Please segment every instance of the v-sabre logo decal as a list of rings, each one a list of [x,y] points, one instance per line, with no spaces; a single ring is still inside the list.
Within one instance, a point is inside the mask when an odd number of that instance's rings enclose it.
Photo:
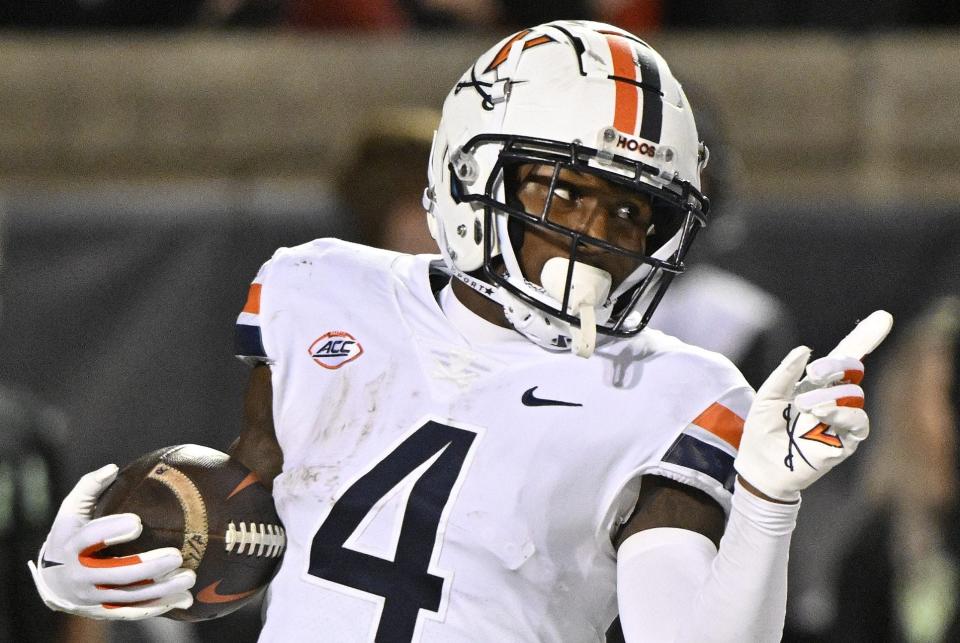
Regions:
[[[514,43],[530,34],[531,30],[525,29],[512,36],[501,48],[487,67],[483,73],[487,73],[494,70],[502,64],[508,58],[511,47]],[[536,46],[550,42],[555,42],[554,39],[546,35],[543,35],[524,42],[523,49],[526,50]]]
[[[342,331],[329,331],[315,340],[309,348],[309,353],[312,359],[320,366],[327,369],[337,369],[346,364],[355,360],[363,354],[363,349],[360,343],[349,333]]]

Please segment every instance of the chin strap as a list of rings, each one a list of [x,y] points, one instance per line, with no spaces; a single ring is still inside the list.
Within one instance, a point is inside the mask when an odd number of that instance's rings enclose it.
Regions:
[[[457,269],[446,267],[448,273],[485,297],[503,306],[505,316],[514,329],[541,347],[554,351],[570,350],[580,357],[589,358],[597,346],[598,305],[605,303],[609,294],[612,278],[606,271],[580,262],[574,262],[572,268],[568,259],[556,257],[547,261],[542,271],[543,293],[556,302],[546,301],[559,309],[566,286],[568,272],[572,270],[568,311],[577,311],[580,322],[579,328],[546,313],[524,302],[499,286],[487,283]],[[609,306],[602,306],[600,324],[609,317]]]

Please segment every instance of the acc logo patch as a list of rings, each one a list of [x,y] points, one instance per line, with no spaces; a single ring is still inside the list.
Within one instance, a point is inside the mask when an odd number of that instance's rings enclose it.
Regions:
[[[317,338],[309,348],[309,353],[312,359],[320,366],[329,369],[336,369],[360,357],[363,353],[363,349],[360,343],[349,333],[342,331],[330,331]]]

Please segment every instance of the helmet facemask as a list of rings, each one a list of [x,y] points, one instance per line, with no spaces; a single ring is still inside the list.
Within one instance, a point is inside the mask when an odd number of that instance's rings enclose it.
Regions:
[[[578,354],[589,354],[596,345],[596,333],[616,337],[635,336],[646,324],[673,276],[684,269],[682,260],[698,229],[704,224],[707,201],[694,186],[672,175],[663,179],[664,169],[575,143],[570,144],[521,136],[477,135],[453,154],[459,166],[450,165],[452,194],[457,202],[483,207],[484,240],[482,274],[485,281],[498,287],[507,297],[502,301],[508,318],[518,330],[546,347],[561,349],[572,347]],[[623,247],[614,239],[600,239],[563,225],[551,218],[551,208],[562,169],[593,176],[651,199],[653,211],[653,230],[643,251]],[[568,244],[565,259],[550,259],[540,275],[524,275],[519,260],[525,233],[540,229]],[[516,169],[525,163],[545,166],[552,172],[543,212],[528,213],[517,197]],[[598,251],[630,259],[635,268],[610,292],[609,273],[581,260]],[[498,158],[484,185],[471,188],[459,177],[463,175],[470,181],[472,156],[484,146],[499,146]]]

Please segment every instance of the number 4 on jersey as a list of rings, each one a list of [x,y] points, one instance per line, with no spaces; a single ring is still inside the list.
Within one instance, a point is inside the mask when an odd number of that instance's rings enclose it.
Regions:
[[[439,612],[443,593],[444,578],[428,572],[437,545],[441,519],[462,471],[477,434],[468,430],[428,421],[349,487],[335,504],[313,538],[308,573],[322,579],[382,597],[384,602],[375,638],[378,643],[412,641],[420,609]],[[434,460],[412,486],[402,521],[394,559],[390,560],[347,548],[345,543],[378,502],[410,474],[430,460]]]

